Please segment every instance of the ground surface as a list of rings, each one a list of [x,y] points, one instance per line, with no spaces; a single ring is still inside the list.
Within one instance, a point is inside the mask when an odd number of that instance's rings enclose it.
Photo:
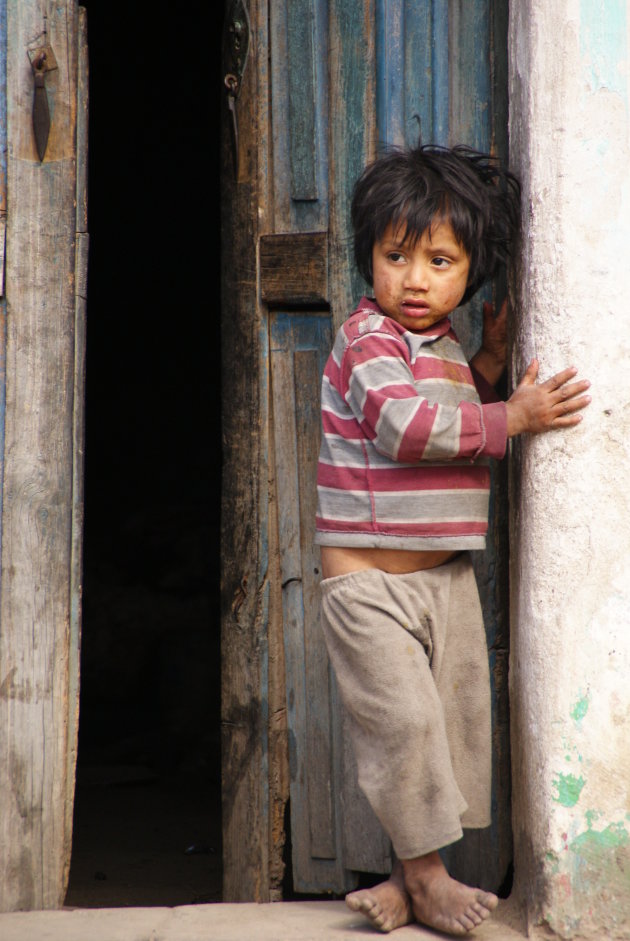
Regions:
[[[168,909],[163,908],[126,910],[41,912],[0,915],[0,936],[3,941],[375,941],[379,938],[389,937],[394,941],[438,941],[448,936],[415,925],[402,928],[387,937],[371,928],[365,920],[349,912],[342,901],[294,902],[259,905],[254,904],[206,905]],[[471,935],[471,941],[524,941],[524,935],[514,930],[502,915],[500,907],[496,917],[486,922]]]

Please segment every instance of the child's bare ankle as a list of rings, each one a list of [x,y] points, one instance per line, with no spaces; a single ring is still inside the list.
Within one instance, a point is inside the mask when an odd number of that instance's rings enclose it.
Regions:
[[[418,880],[422,881],[433,876],[439,876],[442,872],[446,875],[446,870],[438,851],[426,854],[412,858],[401,860],[401,864],[404,878],[406,884],[408,880],[414,881]]]
[[[417,921],[454,935],[464,935],[483,922],[497,906],[498,900],[494,894],[462,884],[450,877],[437,851],[413,859],[401,860],[404,876],[404,884],[411,901],[413,913]]]

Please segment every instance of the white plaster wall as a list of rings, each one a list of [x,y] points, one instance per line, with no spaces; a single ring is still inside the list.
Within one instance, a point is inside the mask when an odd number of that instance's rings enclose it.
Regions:
[[[510,10],[510,160],[522,179],[524,229],[522,251],[514,286],[514,382],[534,355],[540,359],[542,379],[571,364],[592,381],[592,403],[578,429],[519,440],[512,448],[511,536],[512,649],[510,678],[514,780],[515,892],[525,906],[530,925],[543,924],[562,937],[630,938],[630,185],[628,0],[517,0]]]

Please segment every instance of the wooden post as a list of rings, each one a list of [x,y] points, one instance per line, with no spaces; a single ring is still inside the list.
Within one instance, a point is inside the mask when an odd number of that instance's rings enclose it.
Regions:
[[[251,33],[249,54],[236,107],[239,155],[237,179],[234,174],[234,139],[226,100],[223,118],[222,201],[223,250],[222,255],[222,306],[223,488],[222,497],[222,738],[224,901],[268,901],[270,897],[269,772],[269,681],[268,624],[270,593],[268,574],[268,505],[269,501],[267,403],[267,332],[257,294],[257,242],[265,217],[265,200],[267,121],[267,5],[265,0],[251,0],[247,3]],[[225,5],[229,15],[232,4]]]
[[[84,189],[78,194],[83,218],[77,222],[77,176],[78,10],[75,0],[41,3],[28,0],[7,0],[8,61],[8,201],[6,267],[7,324],[5,446],[2,486],[2,568],[0,591],[0,911],[56,907],[63,903],[69,864],[76,741],[78,682],[78,607],[71,597],[71,584],[77,593],[80,580],[80,487],[82,356],[82,303],[76,292],[84,294],[85,275],[78,277],[77,256],[85,263],[85,251],[77,251],[77,227],[85,240]],[[32,127],[33,74],[27,52],[49,43],[59,66],[45,77],[52,121],[46,153],[41,163],[36,152]]]

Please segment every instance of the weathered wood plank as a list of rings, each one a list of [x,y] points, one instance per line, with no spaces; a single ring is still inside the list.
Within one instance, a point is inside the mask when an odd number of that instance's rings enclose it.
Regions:
[[[490,146],[492,118],[491,103],[490,35],[491,29],[490,0],[450,0],[450,34],[451,56],[449,108],[450,143],[464,143],[479,150],[487,150]]]
[[[317,155],[316,92],[315,83],[316,77],[314,51],[314,17],[313,0],[291,0],[287,7],[287,23],[289,102],[290,153],[291,177],[291,199],[301,201],[316,200],[318,195],[316,165]]]
[[[270,896],[270,866],[268,734],[269,730],[267,632],[269,603],[267,521],[268,506],[267,409],[268,391],[266,385],[267,340],[257,293],[256,248],[260,231],[265,226],[270,180],[266,164],[268,149],[268,5],[266,0],[249,0],[248,7],[252,32],[249,56],[237,105],[240,156],[238,180],[234,179],[230,116],[225,98],[222,119],[222,230],[225,234],[222,257],[222,346],[223,464],[221,542],[222,566],[221,585],[222,717],[223,896],[225,901],[268,901]]]
[[[442,0],[432,0],[431,27],[431,46],[432,50],[431,63],[432,111],[432,143],[444,145],[449,144],[449,105],[450,91],[449,72],[452,61],[449,38],[449,17],[452,0],[447,3]]]
[[[5,263],[6,237],[6,213],[0,212],[0,298],[4,298]]]
[[[400,146],[405,143],[404,120],[405,59],[404,54],[405,32],[405,0],[382,0],[377,4],[376,43],[376,66],[377,72],[376,91],[378,135],[379,143]]]
[[[507,88],[508,76],[508,39],[509,3],[505,0],[499,0],[490,4],[491,26],[490,40],[491,48],[491,111],[492,115],[491,130],[492,137],[491,144],[491,152],[498,155],[502,160],[508,162],[509,158],[508,123],[508,113],[509,105]]]
[[[350,198],[353,185],[365,165],[376,154],[375,27],[375,0],[366,0],[358,6],[357,0],[329,0],[329,28],[330,142],[329,165],[330,187],[329,262],[330,302],[335,332],[351,312],[365,287],[355,268],[353,256],[350,220]]]
[[[66,845],[70,848],[72,841],[74,784],[76,768],[78,739],[81,628],[82,606],[82,558],[84,507],[85,378],[86,350],[87,274],[89,245],[87,204],[88,188],[88,125],[89,103],[87,11],[79,7],[78,32],[77,132],[76,233],[75,279],[75,345],[73,410],[72,523],[71,547],[68,712],[67,790],[65,812]],[[63,880],[64,894],[67,888],[71,858],[68,852]]]
[[[269,568],[268,648],[269,666],[269,767],[270,835],[270,901],[282,901],[285,870],[284,852],[287,841],[290,837],[285,830],[285,813],[290,794],[289,753],[282,599],[282,592],[279,562],[279,540],[276,508],[277,496],[275,457],[275,447],[269,447]],[[274,428],[273,401],[270,405],[270,424]]]
[[[313,543],[316,506],[316,477],[320,438],[319,390],[321,381],[321,348],[296,350],[294,354],[294,393],[299,506],[300,549],[304,627],[304,653],[307,706],[306,745],[311,853],[314,857],[331,859],[337,856],[333,794],[333,775],[330,694],[330,669],[319,616],[320,551]]]
[[[333,786],[334,780],[331,741],[332,712],[329,668],[319,623],[319,553],[312,544],[315,503],[315,479],[319,438],[319,388],[326,350],[330,343],[329,317],[316,314],[307,315],[275,313],[270,316],[271,354],[278,521],[283,599],[291,784],[291,826],[294,888],[303,891],[344,891],[349,884],[343,865],[339,827],[335,816]]]
[[[423,143],[430,143],[434,140],[431,85],[432,55],[432,0],[405,0],[405,17],[404,68],[405,72],[404,91],[405,103],[404,122],[405,140],[408,145],[416,145],[421,136]]]
[[[273,172],[270,181],[274,196],[269,219],[270,231],[307,231],[322,230],[327,227],[328,205],[327,141],[328,136],[327,5],[319,0],[275,0],[270,5],[271,87],[273,150]]]
[[[71,0],[38,4],[8,0],[8,187],[12,209],[8,217],[6,265],[7,325],[7,383],[0,618],[0,805],[0,906],[3,910],[56,907],[62,904],[70,849],[67,812],[74,782],[69,780],[72,725],[70,696],[70,587],[72,528],[73,415],[75,364],[75,293],[77,50],[77,5]],[[47,12],[47,36],[59,64],[47,85],[53,119],[45,161],[40,164],[34,148],[31,113],[32,77],[27,50],[43,42],[43,12]]]
[[[292,350],[283,335],[284,319],[280,323],[280,329],[274,329],[278,324],[278,315],[272,315],[270,323],[271,337],[271,359],[278,525],[280,561],[280,577],[283,601],[283,629],[287,675],[287,708],[289,732],[289,754],[291,805],[291,832],[294,884],[299,882],[301,876],[313,880],[310,856],[310,842],[305,750],[302,736],[306,698],[303,638],[303,609],[302,605],[299,525],[296,510],[298,500],[297,463],[293,390]]]
[[[260,273],[262,298],[266,303],[286,306],[327,303],[328,297],[328,279],[327,232],[307,233],[278,234],[262,236],[260,240]]]

